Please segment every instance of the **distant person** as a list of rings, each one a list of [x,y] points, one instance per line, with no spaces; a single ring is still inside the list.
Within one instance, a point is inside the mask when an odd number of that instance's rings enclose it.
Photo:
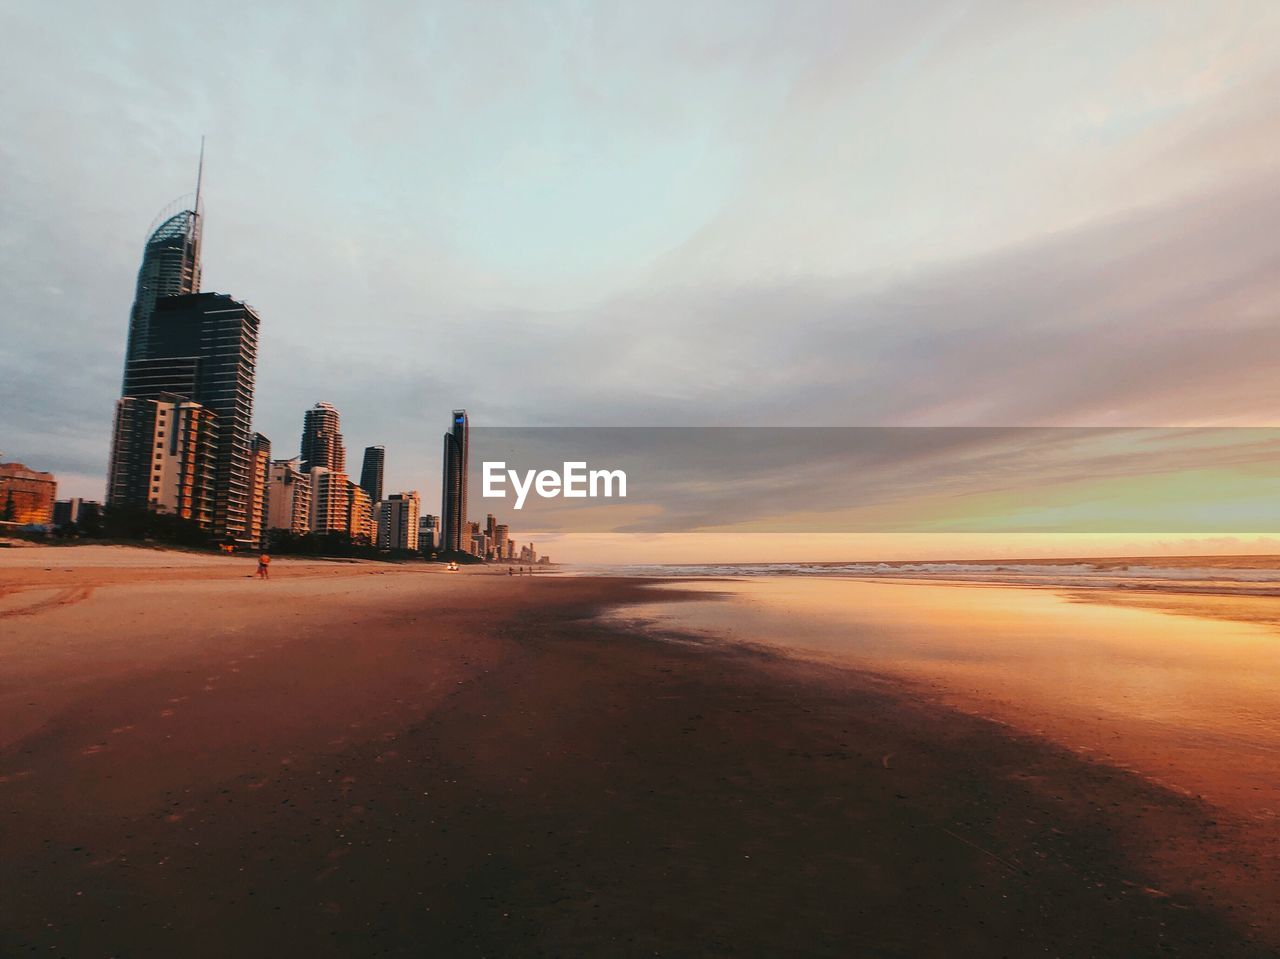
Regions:
[[[515,574],[513,568],[509,567],[508,567],[508,573],[509,577]]]
[[[269,578],[269,567],[271,559],[268,553],[262,553],[259,558],[257,573],[258,577],[265,580]]]

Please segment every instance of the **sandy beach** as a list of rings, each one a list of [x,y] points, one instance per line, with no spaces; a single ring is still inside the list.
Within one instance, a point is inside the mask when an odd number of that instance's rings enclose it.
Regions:
[[[203,956],[1271,956],[1280,948],[1275,863],[1257,850],[1255,834],[1207,803],[1002,722],[953,707],[907,680],[749,645],[661,638],[596,615],[659,599],[687,602],[690,593],[627,577],[509,577],[491,570],[277,560],[268,583],[253,579],[253,560],[114,548],[0,550],[0,955]]]

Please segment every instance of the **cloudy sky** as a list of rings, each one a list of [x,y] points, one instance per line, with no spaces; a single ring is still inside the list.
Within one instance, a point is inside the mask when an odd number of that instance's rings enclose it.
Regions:
[[[455,406],[483,425],[1280,425],[1280,5],[1269,2],[1047,3],[877,2],[206,4],[8,1],[0,18],[0,456],[58,473],[62,494],[100,497],[136,270],[148,226],[163,206],[193,189],[199,138],[206,134],[205,288],[247,300],[263,317],[255,422],[281,457],[296,453],[303,409],[322,399],[341,409],[350,457],[368,443],[388,446],[388,485],[438,496],[439,438]]]

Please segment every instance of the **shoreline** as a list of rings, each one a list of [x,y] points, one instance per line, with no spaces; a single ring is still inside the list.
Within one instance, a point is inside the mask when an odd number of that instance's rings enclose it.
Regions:
[[[35,712],[0,747],[0,809],[16,834],[0,870],[6,903],[0,950],[58,947],[64,955],[387,954],[517,955],[574,954],[832,955],[867,954],[1267,955],[1280,940],[1261,878],[1230,857],[1235,828],[1198,803],[1035,738],[927,701],[909,686],[864,673],[721,645],[663,642],[598,621],[601,610],[683,596],[649,578],[437,576],[424,570],[343,568],[323,577],[281,564],[266,585],[218,577],[103,582],[78,602],[8,619],[0,648],[0,716]],[[162,626],[169,609],[187,610],[183,631]]]

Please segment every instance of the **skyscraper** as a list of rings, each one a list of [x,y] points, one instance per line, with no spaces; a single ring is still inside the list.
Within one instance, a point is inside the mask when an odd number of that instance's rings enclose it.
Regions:
[[[465,410],[453,410],[451,429],[444,435],[442,493],[442,549],[446,552],[457,552],[470,551],[471,545],[467,525],[467,499],[469,436],[468,418]]]
[[[320,402],[305,413],[301,445],[301,468],[305,473],[319,467],[332,471],[345,473],[345,452],[338,410],[329,403]]]
[[[197,293],[200,287],[202,218],[201,189],[203,161],[203,140],[194,198],[185,197],[175,202],[158,216],[145,244],[142,262],[137,278],[134,303],[131,312],[125,359],[126,372],[130,363],[145,356],[150,340],[151,318],[158,299],[167,296]],[[122,395],[130,395],[126,388]]]
[[[137,457],[151,459],[151,451],[123,442],[119,433],[126,424],[124,414],[133,401],[182,398],[199,404],[215,415],[212,528],[214,536],[252,545],[252,530],[249,516],[252,476],[252,409],[260,319],[250,307],[224,294],[202,293],[158,298],[152,311],[145,349],[125,367],[125,393],[117,418],[117,441],[113,444],[112,473],[108,487],[112,503],[138,503],[138,479],[155,475]],[[148,498],[143,486],[142,501]]]
[[[383,481],[385,462],[385,448],[381,446],[371,446],[364,449],[360,484],[361,488],[365,491],[373,503],[377,503],[383,499]]]
[[[265,546],[267,542],[268,522],[268,505],[271,457],[271,445],[268,438],[259,433],[255,433],[251,442],[251,479],[248,516],[250,524],[249,537],[257,546]]]

